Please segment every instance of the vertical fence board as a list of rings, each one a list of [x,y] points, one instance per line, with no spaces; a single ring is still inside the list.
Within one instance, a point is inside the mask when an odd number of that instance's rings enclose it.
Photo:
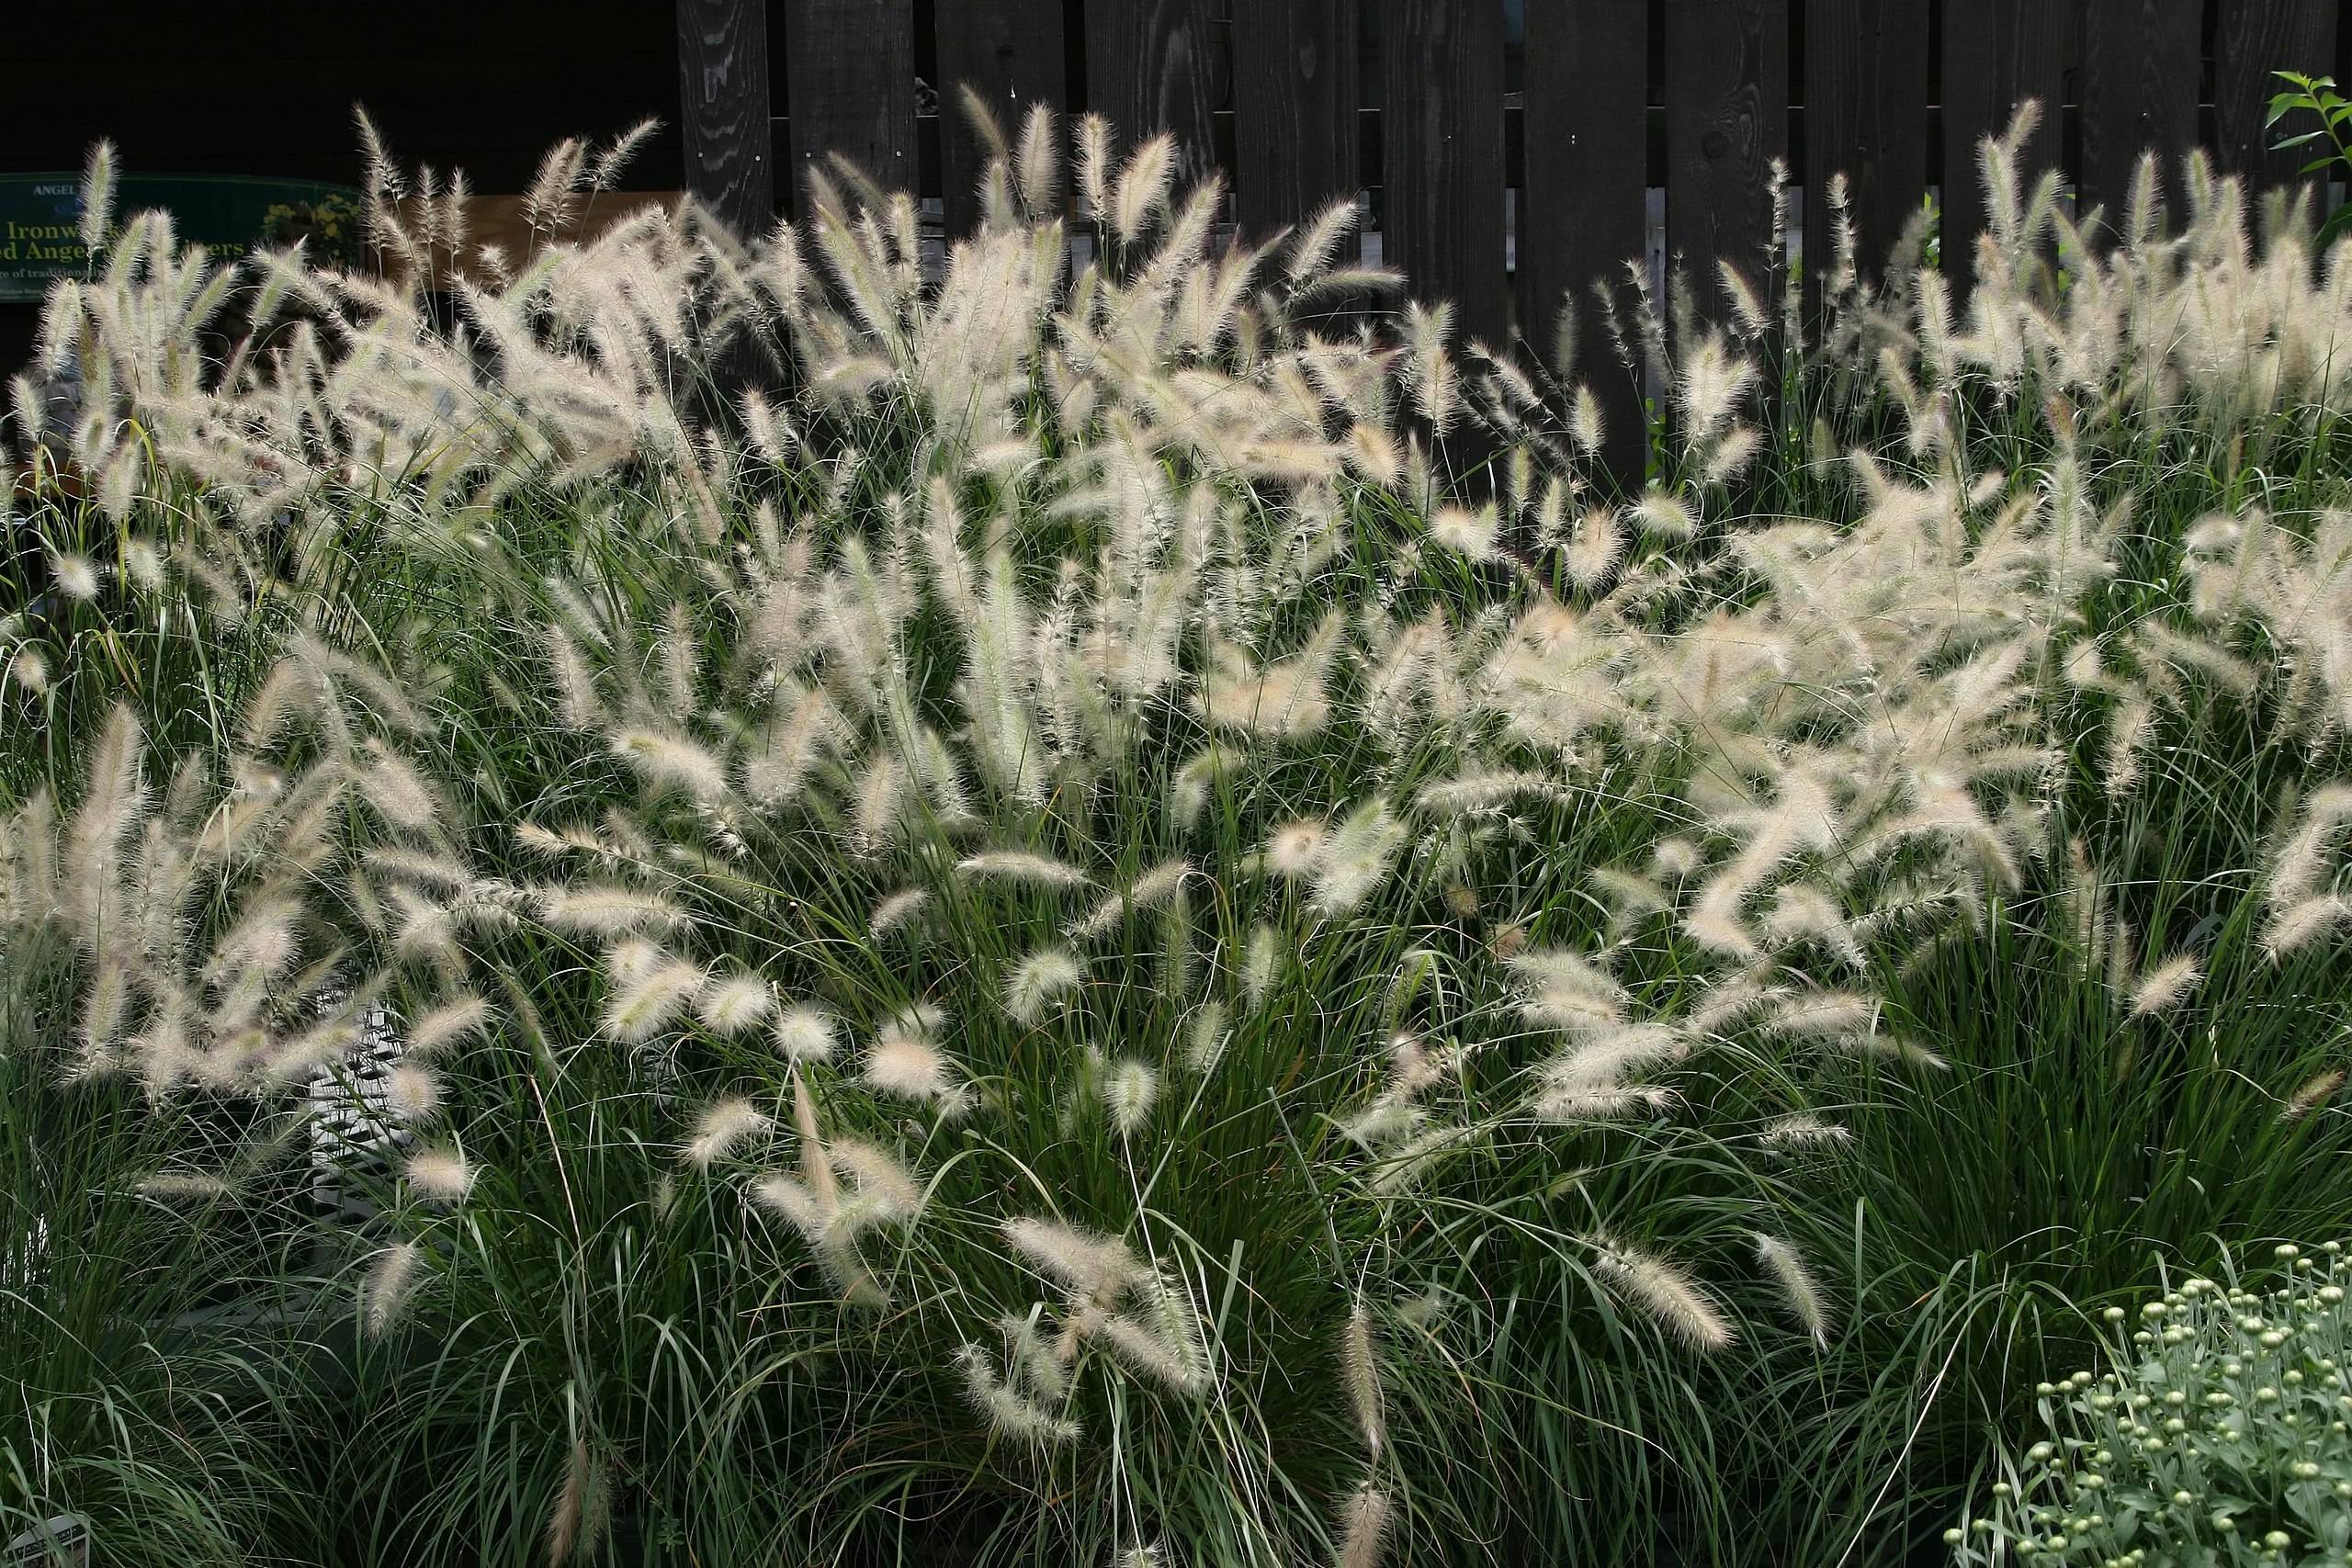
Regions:
[[[2253,189],[2298,183],[2299,170],[2325,142],[2280,153],[2267,151],[2273,135],[2263,125],[2270,96],[2287,85],[2270,73],[2280,69],[2322,75],[2333,71],[2338,23],[2336,0],[2220,0],[2215,45],[2215,130],[2219,165],[2225,172],[2242,175]],[[2308,121],[2293,129],[2312,129]]]
[[[1729,261],[1756,283],[1764,264],[1771,223],[1767,182],[1770,161],[1786,152],[1788,26],[1784,0],[1672,0],[1665,8],[1665,98],[1668,148],[1667,220],[1669,254],[1687,270],[1702,318],[1720,319],[1726,310],[1716,264]]]
[[[2020,104],[2031,99],[2041,111],[2023,160],[2023,177],[2029,183],[2060,163],[2064,90],[2064,15],[2050,0],[1966,0],[1944,7],[1943,104],[1940,190],[1941,269],[1958,284],[1973,277],[1975,237],[1985,228],[1985,205],[1977,159],[1982,140],[2006,131]]]
[[[1384,0],[1384,260],[1406,272],[1417,295],[1454,302],[1456,334],[1499,347],[1507,342],[1510,311],[1506,286],[1502,77],[1503,22],[1501,0]]]
[[[1834,173],[1847,175],[1860,265],[1867,275],[1883,266],[1905,223],[1920,206],[1927,178],[1926,118],[1928,7],[1913,0],[1807,0],[1804,85],[1805,175],[1804,262],[1807,309],[1815,309],[1834,249],[1831,216],[1824,194]]]
[[[913,0],[783,0],[782,16],[786,51],[790,167],[796,188],[809,168],[835,151],[874,176],[885,190],[913,190],[916,185]]]
[[[1085,0],[1086,104],[1109,120],[1121,146],[1132,147],[1164,130],[1174,133],[1178,146],[1176,186],[1180,188],[1207,175],[1215,164],[1210,126],[1212,104],[1206,0]]]
[[[685,185],[719,218],[741,233],[765,231],[775,211],[764,0],[677,0],[678,60]]]
[[[1645,238],[1646,103],[1649,7],[1645,0],[1538,0],[1527,11],[1525,43],[1524,201],[1518,246],[1521,331],[1548,360],[1564,297],[1572,296],[1577,333],[1574,365],[1556,367],[1563,376],[1591,384],[1602,409],[1604,465],[1624,484],[1639,482],[1644,447],[1640,388],[1609,344],[1591,284],[1623,285],[1625,263],[1642,258]]]
[[[2104,205],[2109,231],[2120,231],[2135,164],[2145,148],[2156,150],[2166,189],[2177,188],[2178,162],[2196,140],[2202,12],[2201,0],[2090,0],[2085,10],[2080,84],[2082,162],[2077,178],[2083,203]]]
[[[960,87],[967,83],[991,110],[1009,139],[1016,136],[1032,104],[1042,102],[1057,108],[1067,104],[1064,26],[1059,0],[935,0],[942,152],[942,186],[950,236],[968,231],[978,220],[977,187],[989,154],[964,109]]]
[[[1260,239],[1286,225],[1300,223],[1334,197],[1353,195],[1362,183],[1357,165],[1358,40],[1355,0],[1240,0],[1233,17],[1236,207],[1244,232]]]

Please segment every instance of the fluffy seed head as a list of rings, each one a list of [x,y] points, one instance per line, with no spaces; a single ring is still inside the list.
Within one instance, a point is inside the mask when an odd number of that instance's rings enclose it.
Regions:
[[[2202,977],[2199,966],[2191,955],[2180,954],[2170,958],[2143,976],[2132,991],[2131,1017],[2144,1018],[2169,1010],[2196,988]]]
[[[1624,541],[1611,513],[1603,507],[1588,508],[1562,555],[1562,565],[1571,581],[1589,592],[1599,588],[1615,570],[1624,553]]]
[[[1379,1568],[1393,1515],[1393,1501],[1390,1494],[1367,1479],[1348,1495],[1340,1507],[1340,1530],[1334,1568]]]
[[[1661,491],[1651,491],[1633,509],[1631,514],[1647,532],[1671,541],[1688,540],[1696,534],[1698,523],[1689,507],[1679,499]]]
[[[434,1056],[483,1032],[490,1019],[489,1002],[476,995],[462,995],[445,1001],[416,1018],[407,1032],[405,1044],[410,1055],[422,1058]]]
[[[742,1143],[764,1132],[772,1124],[769,1117],[759,1111],[749,1099],[732,1097],[715,1102],[700,1116],[694,1134],[682,1149],[682,1157],[704,1171],[729,1156]]]
[[[783,1009],[776,1016],[773,1032],[777,1045],[789,1062],[830,1060],[835,1049],[835,1029],[831,1014],[810,1003],[797,1003]]]
[[[2339,895],[2323,894],[2301,900],[2277,912],[2264,930],[2265,951],[2276,964],[2321,938],[2352,916],[2352,904]]]
[[[2281,1120],[2299,1121],[2331,1102],[2346,1082],[2346,1072],[2340,1068],[2332,1068],[2317,1074],[2299,1088],[2281,1110]]]
[[[1681,1266],[1642,1249],[1603,1241],[1596,1244],[1596,1269],[1636,1306],[1677,1339],[1694,1348],[1712,1351],[1729,1348],[1736,1337],[1716,1301]]]
[[[233,1190],[232,1184],[220,1176],[193,1171],[174,1170],[158,1172],[140,1180],[137,1190],[142,1195],[164,1201],[209,1201],[229,1196]]]
[[[1281,876],[1295,879],[1306,875],[1313,870],[1328,836],[1327,825],[1319,820],[1297,820],[1276,829],[1267,841],[1265,855],[1268,866]]]
[[[1322,910],[1334,915],[1351,912],[1366,901],[1385,882],[1393,859],[1408,835],[1405,828],[1390,811],[1385,801],[1374,800],[1352,812],[1326,840],[1314,867],[1314,903]]]
[[[1146,1125],[1159,1095],[1159,1075],[1146,1063],[1132,1057],[1123,1057],[1110,1064],[1102,1084],[1104,1104],[1114,1130],[1122,1138],[1131,1138]]]
[[[1080,1297],[1106,1303],[1148,1277],[1148,1271],[1124,1242],[1057,1221],[1023,1217],[1005,1222],[1002,1228],[1007,1241],[1042,1272],[1062,1282]]]
[[[693,963],[670,957],[646,942],[621,943],[607,959],[616,987],[607,1004],[605,1021],[609,1032],[625,1043],[640,1043],[661,1033],[703,987],[705,972]]]
[[[616,883],[600,883],[547,889],[539,898],[539,917],[554,930],[591,937],[607,937],[673,931],[686,922],[685,911],[659,894]]]
[[[1080,940],[1098,937],[1113,930],[1131,912],[1160,908],[1177,898],[1193,872],[1189,861],[1177,859],[1164,862],[1141,873],[1125,891],[1104,896],[1087,915],[1069,928],[1069,935]]]
[[[1443,547],[1474,562],[1487,559],[1495,553],[1495,537],[1499,521],[1491,505],[1474,511],[1454,504],[1442,507],[1430,525],[1430,538]]]
[[[1086,886],[1091,880],[1081,870],[1048,856],[1027,852],[1003,851],[974,854],[956,863],[958,874],[978,880],[993,880],[1049,889]]]
[[[1758,1258],[1780,1286],[1790,1314],[1819,1346],[1827,1346],[1827,1314],[1823,1299],[1801,1255],[1787,1241],[1759,1232],[1755,1238]]]
[[[1204,1391],[1211,1382],[1210,1367],[1198,1317],[1188,1294],[1172,1280],[1157,1272],[1148,1273],[1132,1294],[1141,1298],[1127,1311],[1102,1316],[1094,1329],[1102,1341],[1128,1368],[1159,1382],[1177,1393],[1192,1396]]]
[[[866,1085],[877,1092],[938,1105],[945,1104],[958,1093],[953,1066],[944,1053],[922,1040],[894,1035],[880,1040],[870,1052],[862,1077]]]
[[[1079,986],[1084,974],[1075,954],[1068,948],[1057,946],[1033,953],[1016,964],[1004,982],[1004,1006],[1009,1015],[1026,1027],[1039,1023],[1062,997]]]
[[[774,996],[766,982],[756,976],[741,975],[712,978],[707,982],[695,1005],[705,1023],[716,1033],[729,1037],[746,1033],[764,1021],[775,1008]]]
[[[1776,1118],[1767,1123],[1758,1134],[1758,1142],[1768,1148],[1781,1149],[1843,1145],[1852,1142],[1852,1134],[1849,1128],[1809,1111],[1801,1111]]]
[[[1068,1443],[1080,1435],[1077,1423],[1048,1410],[1018,1393],[998,1372],[994,1359],[983,1347],[967,1343],[956,1354],[956,1360],[968,1400],[993,1429],[1006,1438],[1036,1446]]]
[[[1369,1313],[1360,1300],[1352,1305],[1342,1330],[1340,1357],[1341,1380],[1370,1459],[1377,1464],[1385,1443],[1385,1412]]]
[[[1194,1012],[1186,1030],[1185,1062],[1193,1071],[1204,1073],[1213,1072],[1225,1053],[1227,1037],[1227,1015],[1223,1004],[1212,1001],[1204,1004]]]
[[[803,1181],[788,1176],[769,1176],[752,1184],[749,1190],[753,1201],[783,1217],[811,1244],[824,1243],[838,1213],[838,1206],[828,1201]]]
[[[1580,453],[1587,455],[1597,454],[1602,447],[1605,426],[1599,400],[1589,387],[1579,386],[1572,403],[1568,427],[1570,437]]]
[[[889,896],[876,906],[870,917],[869,927],[871,934],[878,938],[887,935],[913,919],[931,902],[932,896],[928,888],[910,887]]]
[[[441,1105],[441,1087],[438,1079],[431,1071],[416,1064],[402,1062],[385,1074],[387,1104],[403,1122],[413,1125],[431,1120]]]
[[[430,1145],[413,1154],[406,1165],[406,1178],[411,1190],[422,1201],[438,1203],[453,1203],[462,1201],[469,1193],[478,1175],[470,1163],[454,1148]]]
[[[422,1257],[419,1243],[406,1240],[379,1253],[364,1281],[361,1292],[362,1309],[369,1336],[379,1338],[389,1331],[414,1287]]]
[[[74,600],[87,602],[96,598],[99,586],[98,570],[88,558],[78,554],[62,553],[51,556],[50,566],[52,580],[61,592]]]
[[[690,739],[675,733],[640,728],[624,729],[613,736],[612,750],[635,768],[648,784],[657,789],[674,790],[708,804],[722,800],[729,792],[726,767],[716,755]]]

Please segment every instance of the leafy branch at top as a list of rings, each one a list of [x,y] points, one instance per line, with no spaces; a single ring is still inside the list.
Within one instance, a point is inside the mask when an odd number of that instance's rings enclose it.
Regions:
[[[2271,144],[2272,151],[2285,151],[2326,141],[2328,147],[2298,171],[2306,175],[2339,167],[2352,177],[2352,146],[2347,146],[2345,135],[2346,121],[2352,118],[2352,104],[2338,94],[2334,78],[2281,71],[2272,73],[2296,90],[2273,95],[2265,120],[2266,130],[2278,126],[2288,116],[2302,111],[2318,117],[2316,128],[2282,137]],[[2352,222],[2352,205],[2336,207],[2322,226],[2318,239],[2323,247]]]

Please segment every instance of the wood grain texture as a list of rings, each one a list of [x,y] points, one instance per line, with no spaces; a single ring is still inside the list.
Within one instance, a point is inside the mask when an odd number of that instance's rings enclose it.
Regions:
[[[1241,0],[1232,18],[1236,211],[1245,234],[1259,238],[1307,219],[1334,197],[1353,195],[1361,186],[1357,154],[1358,50],[1357,6],[1353,0]]]
[[[1943,16],[1943,114],[1940,183],[1941,270],[1957,284],[1973,277],[1974,238],[1984,229],[1986,209],[1979,167],[1979,149],[1984,137],[2005,133],[2019,106],[2031,99],[2041,110],[2024,161],[2024,176],[2029,182],[2060,163],[2068,17],[2049,0],[1971,0],[1945,6]]]
[[[739,233],[764,231],[776,209],[771,122],[765,0],[676,0],[680,96],[685,186]]]
[[[2166,192],[2177,191],[2179,161],[2196,139],[2202,0],[2085,0],[2080,84],[2082,164],[2076,175],[2082,203],[2104,205],[2110,231],[2120,227],[2135,165],[2145,149],[2156,151]]]
[[[2215,48],[2214,114],[2217,162],[2224,172],[2239,174],[2255,188],[2291,185],[2307,178],[2299,173],[2316,150],[2307,147],[2277,153],[2267,150],[2275,134],[2263,123],[2271,94],[2287,86],[2270,73],[2286,69],[2310,74],[2330,74],[2336,51],[2337,0],[2218,0]]]
[[[935,0],[936,39],[940,78],[943,193],[949,234],[968,232],[978,220],[977,186],[987,159],[983,146],[964,111],[958,87],[967,82],[991,108],[1009,139],[1015,136],[1032,104],[1042,102],[1059,109],[1068,104],[1063,14],[1059,0]]]
[[[1835,249],[1827,200],[1815,198],[1836,172],[1846,175],[1860,268],[1867,277],[1881,268],[1905,224],[1921,206],[1927,182],[1928,7],[1913,0],[1807,0],[1804,101],[1805,142],[1804,265],[1807,310],[1817,308],[1821,283]]]
[[[1644,450],[1639,385],[1611,347],[1592,288],[1597,282],[1622,292],[1627,262],[1641,259],[1645,240],[1645,126],[1649,7],[1645,0],[1537,0],[1526,16],[1524,180],[1518,259],[1521,332],[1548,360],[1563,299],[1572,295],[1577,327],[1575,363],[1562,373],[1591,385],[1602,406],[1605,465],[1621,483],[1638,484]]]
[[[884,189],[914,189],[917,177],[914,100],[914,11],[912,0],[781,0],[777,6],[784,31],[792,189],[796,200],[808,170],[835,151],[875,177]]]
[[[1208,175],[1216,165],[1211,136],[1212,81],[1207,0],[1085,0],[1086,102],[1089,109],[1108,118],[1122,148],[1131,148],[1163,130],[1174,133],[1178,145],[1176,186],[1180,189]]]
[[[1384,260],[1406,273],[1417,296],[1453,300],[1457,340],[1476,338],[1499,348],[1509,339],[1510,306],[1506,282],[1503,118],[1503,19],[1501,0],[1384,0]]]
[[[1716,264],[1729,261],[1753,282],[1760,282],[1770,234],[1769,165],[1787,146],[1787,17],[1784,0],[1672,0],[1665,8],[1665,100],[1668,146],[1667,219],[1669,256],[1687,271],[1702,317],[1720,320],[1726,312]]]

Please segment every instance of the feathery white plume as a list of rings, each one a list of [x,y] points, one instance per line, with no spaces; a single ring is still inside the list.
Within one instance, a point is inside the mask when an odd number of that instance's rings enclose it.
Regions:
[[[438,1203],[454,1203],[467,1197],[478,1177],[474,1167],[456,1149],[441,1146],[430,1146],[417,1150],[408,1160],[405,1174],[410,1190],[422,1201]]]
[[[2142,976],[2132,993],[2131,1017],[2143,1018],[2170,1010],[2197,987],[2202,977],[2202,971],[2191,954],[2177,954]]]
[[[1004,1004],[1007,1013],[1018,1022],[1030,1027],[1038,1023],[1064,995],[1079,986],[1084,974],[1075,954],[1066,947],[1056,946],[1039,950],[1024,957],[1013,967],[1004,982]]]
[[[1800,1254],[1786,1240],[1762,1233],[1755,1234],[1757,1255],[1781,1290],[1789,1313],[1818,1345],[1826,1347],[1828,1334],[1826,1307]]]
[[[698,1119],[694,1134],[682,1148],[681,1156],[704,1171],[730,1154],[743,1143],[766,1131],[772,1123],[747,1098],[729,1097],[711,1104]]]
[[[1386,1431],[1384,1404],[1370,1315],[1361,1300],[1352,1304],[1342,1329],[1340,1357],[1341,1382],[1370,1459],[1377,1465],[1385,1445]]]
[[[1694,1348],[1717,1351],[1731,1345],[1736,1337],[1717,1302],[1680,1266],[1647,1251],[1602,1239],[1594,1243],[1597,1270],[1634,1303],[1676,1338]]]

